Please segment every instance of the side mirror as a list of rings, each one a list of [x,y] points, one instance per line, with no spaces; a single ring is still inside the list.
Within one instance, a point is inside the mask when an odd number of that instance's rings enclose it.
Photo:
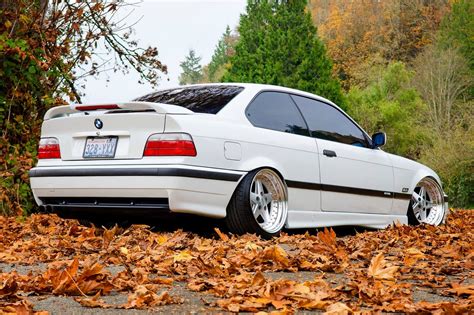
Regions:
[[[384,146],[386,143],[386,134],[383,132],[379,132],[372,135],[372,147],[373,149]]]

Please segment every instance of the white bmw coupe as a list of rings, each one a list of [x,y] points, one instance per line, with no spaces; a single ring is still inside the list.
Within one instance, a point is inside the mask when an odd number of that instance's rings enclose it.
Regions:
[[[444,222],[448,206],[439,178],[433,170],[416,162],[380,150],[386,140],[385,133],[376,133],[371,137],[337,106],[327,99],[305,92],[277,86],[238,83],[195,85],[154,92],[127,103],[61,106],[50,109],[45,115],[38,152],[38,165],[30,171],[31,185],[37,203],[47,210],[109,212],[128,210],[146,215],[159,211],[193,214],[224,219],[233,233],[256,233],[268,238],[277,234],[283,229],[345,225],[357,225],[376,228],[382,228],[396,221],[401,223],[438,225]]]

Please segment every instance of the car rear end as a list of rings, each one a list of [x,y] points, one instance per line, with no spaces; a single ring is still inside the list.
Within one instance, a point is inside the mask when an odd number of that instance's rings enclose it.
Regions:
[[[38,165],[30,171],[31,186],[37,203],[48,210],[56,210],[64,212],[89,211],[93,213],[101,211],[111,215],[121,212],[129,212],[143,215],[169,211],[196,214],[213,217],[224,217],[226,206],[243,172],[214,168],[211,164],[201,162],[208,160],[202,155],[207,152],[202,143],[186,130],[185,126],[176,130],[176,122],[171,133],[166,127],[168,122],[187,115],[213,115],[205,113],[197,113],[183,106],[143,101],[112,104],[64,106],[52,108],[45,116],[38,152]]]

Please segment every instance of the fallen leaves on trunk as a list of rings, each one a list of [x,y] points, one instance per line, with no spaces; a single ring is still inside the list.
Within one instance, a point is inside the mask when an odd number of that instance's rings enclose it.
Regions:
[[[447,223],[439,227],[394,225],[384,230],[363,232],[351,236],[337,237],[333,229],[324,229],[318,233],[284,234],[272,240],[263,240],[253,235],[234,236],[215,229],[215,237],[207,238],[181,231],[156,233],[143,225],[134,225],[126,229],[116,226],[110,229],[82,226],[75,220],[65,220],[53,215],[33,215],[22,222],[9,217],[0,217],[0,262],[27,265],[46,264],[44,269],[21,274],[14,270],[0,273],[0,313],[33,313],[32,305],[24,297],[28,295],[60,295],[71,296],[84,307],[124,309],[158,309],[163,305],[183,303],[183,298],[170,293],[177,283],[184,283],[188,290],[213,295],[217,299],[206,303],[211,307],[233,312],[253,312],[281,314],[291,314],[298,310],[316,310],[332,314],[355,314],[366,311],[385,312],[460,314],[474,312],[473,270],[474,266],[474,212],[457,210],[450,213]],[[420,301],[413,298],[415,290],[424,290],[439,297],[443,296],[444,301]],[[128,293],[127,302],[119,305],[107,304],[105,296],[118,292]],[[289,276],[311,271],[305,281]],[[109,271],[112,266],[119,269],[113,273]]]

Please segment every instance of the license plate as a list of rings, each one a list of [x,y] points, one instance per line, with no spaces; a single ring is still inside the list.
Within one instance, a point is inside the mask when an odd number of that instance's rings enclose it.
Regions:
[[[85,145],[83,155],[84,158],[113,158],[115,155],[116,148],[118,140],[118,137],[87,137]]]

